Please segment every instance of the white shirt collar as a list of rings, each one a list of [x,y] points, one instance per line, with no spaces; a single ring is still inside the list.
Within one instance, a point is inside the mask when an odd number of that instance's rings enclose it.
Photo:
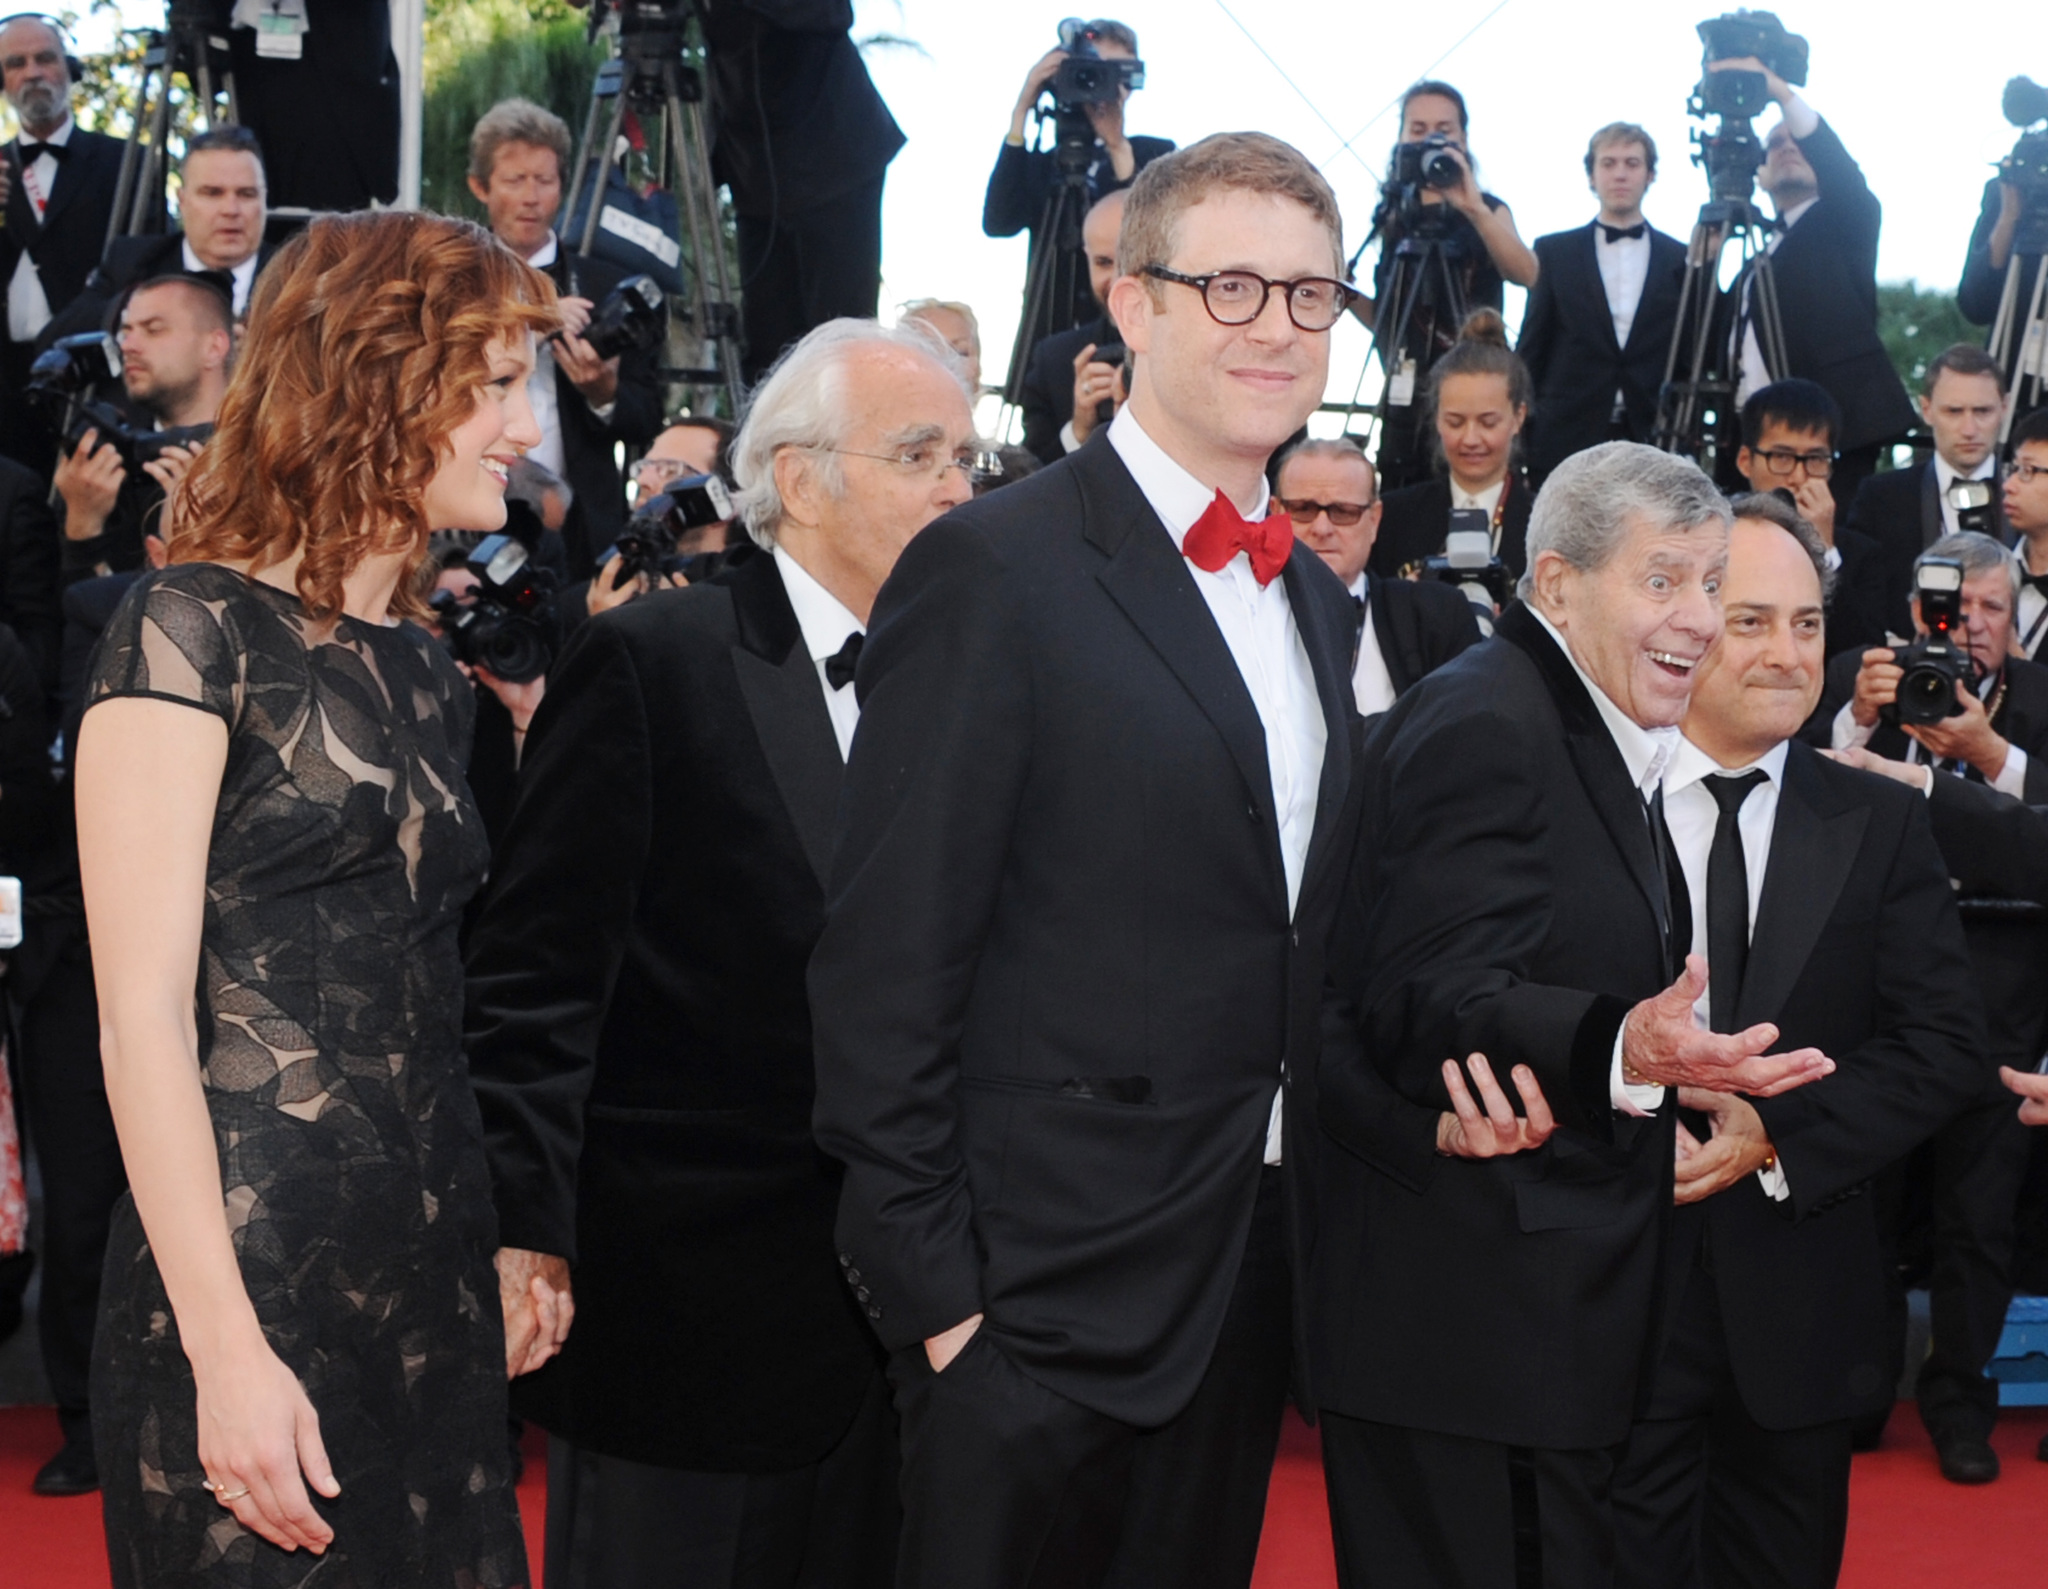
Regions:
[[[1988,456],[1968,475],[1961,474],[1938,453],[1934,456],[1938,486],[1944,492],[1958,480],[1989,480],[1996,477],[1997,460],[1995,452]]]
[[[36,138],[24,129],[17,135],[17,143],[34,142],[66,147],[76,126],[68,111],[60,126],[46,138]]]
[[[1199,481],[1149,436],[1126,405],[1109,424],[1108,439],[1179,549],[1187,532],[1214,501],[1216,492]],[[1270,492],[1268,484],[1261,478],[1258,501],[1246,518],[1256,520],[1266,516]]]
[[[1739,768],[1725,768],[1681,733],[1663,777],[1663,785],[1667,800],[1676,792],[1716,775],[1738,776],[1753,770],[1762,770],[1774,786],[1782,787],[1789,742],[1781,741],[1753,763]]]
[[[859,620],[778,543],[771,550],[812,660],[819,662],[838,654],[850,635],[865,631]]]
[[[544,270],[554,264],[559,254],[559,237],[551,230],[545,242],[534,253],[527,257],[526,264],[538,270]]]
[[[1363,600],[1368,596],[1368,574],[1362,570],[1354,579],[1349,588],[1351,593],[1354,597]]]
[[[1788,231],[1820,200],[1816,195],[1791,207],[1780,216],[1781,230]]]
[[[1589,693],[1624,762],[1632,782],[1645,797],[1657,786],[1681,738],[1677,727],[1649,729],[1633,722],[1605,693],[1582,668],[1562,633],[1532,604],[1527,608],[1560,648]]]
[[[1504,477],[1493,485],[1478,493],[1468,493],[1452,479],[1451,484],[1452,507],[1457,508],[1474,508],[1490,514],[1498,507],[1507,482]]]
[[[235,284],[235,296],[238,305],[246,301],[246,293],[256,271],[259,254],[252,252],[246,259],[231,268],[228,272]],[[212,268],[204,265],[197,255],[188,238],[181,242],[182,265],[186,271],[195,273]]]

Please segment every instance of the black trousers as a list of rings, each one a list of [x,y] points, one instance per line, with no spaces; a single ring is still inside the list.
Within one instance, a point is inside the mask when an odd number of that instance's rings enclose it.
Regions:
[[[1608,1493],[1617,1455],[1613,1450],[1560,1451],[1524,1448],[1358,1419],[1324,1410],[1321,1417],[1323,1459],[1340,1589],[1612,1589],[1614,1560]]]
[[[1617,1589],[1832,1589],[1839,1575],[1847,1526],[1851,1455],[1848,1421],[1794,1430],[1769,1430],[1757,1423],[1743,1404],[1731,1371],[1719,1301],[1703,1258],[1689,1274],[1670,1339],[1658,1365],[1646,1415],[1636,1423],[1615,1479],[1613,1501],[1617,1540]]]
[[[1288,1383],[1292,1308],[1281,1171],[1268,1167],[1263,1173],[1245,1256],[1210,1365],[1189,1406],[1162,1428],[1141,1430],[1071,1402],[1022,1373],[984,1329],[941,1374],[932,1372],[921,1345],[896,1354],[889,1368],[902,1421],[904,1523],[899,1589],[1244,1589],[1252,1576]]]
[[[882,174],[871,182],[825,204],[793,214],[737,217],[737,246],[741,277],[742,317],[746,349],[741,369],[749,386],[758,380],[782,351],[815,326],[837,317],[875,318],[880,286]]]
[[[42,1288],[38,1324],[42,1359],[67,1441],[90,1441],[89,1378],[91,1351],[112,1210],[128,1184],[109,1107],[99,1055],[99,1024],[91,964],[80,930],[76,942],[50,962],[17,1010],[28,1140],[38,1160],[43,1192]],[[69,925],[48,930],[71,933]]]
[[[649,1465],[590,1453],[550,1437],[544,1575],[548,1589],[888,1589],[894,1579],[898,1529],[896,1423],[883,1377],[878,1372],[857,1416],[837,1446],[818,1463],[788,1472],[764,1474],[695,1472]]]

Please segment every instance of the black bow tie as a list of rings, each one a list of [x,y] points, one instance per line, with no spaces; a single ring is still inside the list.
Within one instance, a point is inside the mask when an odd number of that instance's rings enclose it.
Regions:
[[[864,634],[858,630],[849,635],[838,652],[825,660],[825,676],[830,687],[836,692],[854,681],[858,660],[864,641]]]
[[[69,150],[66,144],[24,142],[19,145],[20,160],[24,166],[30,165],[44,153],[61,162],[67,158]]]
[[[2021,577],[2023,585],[2030,586],[2045,597],[2048,597],[2048,573],[2042,573],[2038,574],[2027,571],[2022,564]]]
[[[1606,242],[1615,243],[1625,239],[1639,239],[1645,237],[1647,230],[1647,222],[1639,222],[1629,227],[1617,227],[1601,223]]]

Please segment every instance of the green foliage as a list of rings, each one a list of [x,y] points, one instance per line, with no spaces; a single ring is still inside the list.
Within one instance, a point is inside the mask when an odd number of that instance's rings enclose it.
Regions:
[[[1915,281],[1878,284],[1878,328],[1882,343],[1909,392],[1918,394],[1928,365],[1939,352],[1957,343],[1983,344],[1985,331],[1963,319],[1953,291],[1921,288]]]

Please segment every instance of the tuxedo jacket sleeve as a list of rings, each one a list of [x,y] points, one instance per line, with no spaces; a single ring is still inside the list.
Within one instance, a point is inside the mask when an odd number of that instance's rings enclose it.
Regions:
[[[1970,238],[1963,270],[1956,296],[1959,312],[1971,323],[1989,327],[1995,319],[2003,290],[2006,272],[1993,267],[1990,254],[1990,237],[2002,208],[2002,183],[1995,177],[1986,183],[1979,215]]]
[[[47,690],[55,687],[62,628],[59,570],[61,530],[48,503],[46,483],[26,467],[0,457],[0,535],[4,535],[4,564],[0,569],[0,618],[19,636]]]
[[[1046,200],[1060,180],[1053,152],[1003,142],[986,188],[983,217],[984,234],[993,238],[1006,238],[1038,225]],[[1135,162],[1135,172],[1175,147],[1171,141],[1146,135],[1130,135]],[[1127,185],[1110,182],[1103,191]]]
[[[1966,893],[2027,899],[2048,905],[2048,810],[1962,779],[1935,777],[1928,799],[1931,818],[1942,856],[1958,887]]]
[[[1375,578],[1369,592],[1375,635],[1397,696],[1482,639],[1472,603],[1456,588],[1431,580],[1411,580]]]

